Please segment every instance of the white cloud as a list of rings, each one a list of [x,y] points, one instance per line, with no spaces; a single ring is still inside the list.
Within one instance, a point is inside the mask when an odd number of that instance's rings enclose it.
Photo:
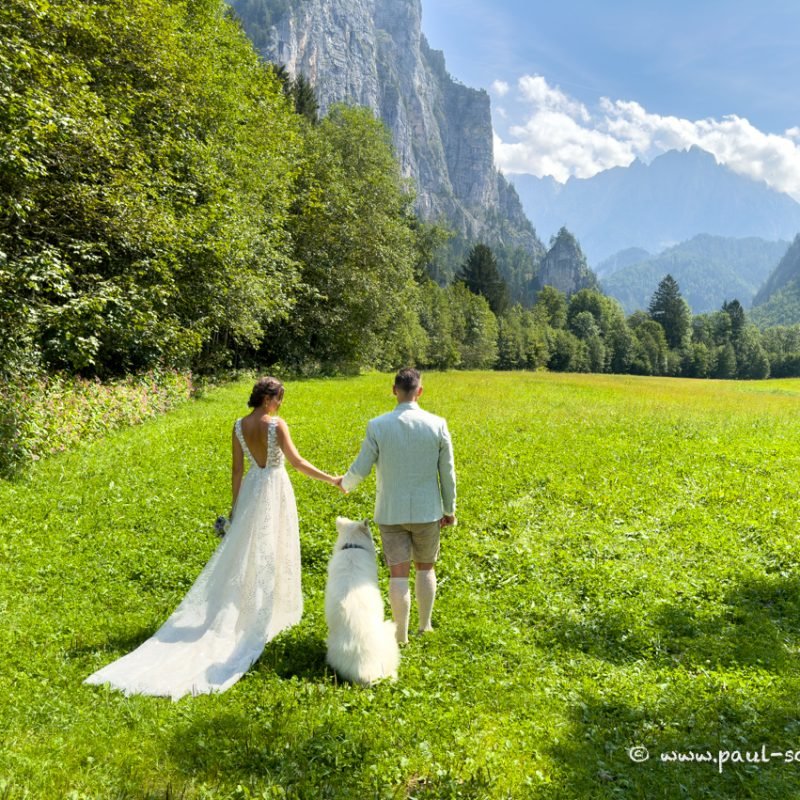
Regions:
[[[510,141],[495,140],[495,156],[499,168],[508,173],[527,173],[539,176],[550,175],[562,182],[571,176],[590,177],[600,171],[616,166],[626,166],[636,157],[648,160],[668,150],[683,149],[696,145],[713,154],[717,160],[739,174],[763,181],[800,201],[800,128],[788,129],[784,135],[767,134],[754,127],[747,119],[736,116],[691,120],[649,113],[637,102],[600,98],[596,114],[591,114],[583,104],[566,95],[557,87],[550,87],[542,76],[523,76],[517,85],[527,114],[527,122],[509,127]]]
[[[510,91],[510,87],[508,83],[504,81],[500,80],[495,80],[490,87],[492,92],[500,97],[504,96]]]
[[[520,77],[518,84],[522,96],[536,107],[562,112],[585,122],[591,120],[587,109],[580,103],[570,98],[557,87],[550,87],[541,75],[527,76]]]

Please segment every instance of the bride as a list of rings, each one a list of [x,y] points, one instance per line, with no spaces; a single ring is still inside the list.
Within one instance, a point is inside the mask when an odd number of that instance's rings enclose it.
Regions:
[[[233,455],[232,476],[233,507],[228,532],[179,606],[159,630],[138,648],[86,678],[86,684],[108,684],[128,694],[166,695],[175,700],[185,695],[225,691],[237,681],[259,657],[266,642],[301,619],[302,609],[298,520],[293,489],[283,463],[285,458],[304,475],[338,486],[340,479],[322,472],[301,457],[293,443],[286,422],[275,415],[281,405],[285,388],[279,380],[268,376],[255,383],[249,402],[253,412],[235,422],[232,438]],[[249,471],[244,475],[244,457],[249,461]]]

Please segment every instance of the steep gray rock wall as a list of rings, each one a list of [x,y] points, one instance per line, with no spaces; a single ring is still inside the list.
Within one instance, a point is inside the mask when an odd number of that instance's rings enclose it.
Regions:
[[[545,251],[523,209],[515,190],[494,167],[490,98],[485,91],[472,89],[454,81],[447,72],[443,54],[430,48],[421,30],[421,0],[231,0],[246,29],[268,60],[284,64],[291,74],[303,73],[314,84],[322,114],[335,102],[349,102],[373,108],[390,130],[403,174],[417,182],[417,211],[427,221],[442,221],[463,237],[461,253],[470,242],[484,241],[497,251],[498,261],[516,299],[524,299],[531,280]],[[259,27],[258,19],[269,21]]]
[[[568,295],[573,294],[583,288],[599,289],[596,278],[587,265],[586,259],[576,239],[566,229],[562,228],[556,237],[541,264],[539,272],[536,278],[538,289],[549,285]]]

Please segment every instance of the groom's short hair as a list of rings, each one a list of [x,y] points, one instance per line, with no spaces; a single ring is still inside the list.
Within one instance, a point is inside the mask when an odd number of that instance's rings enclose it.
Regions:
[[[421,374],[415,369],[410,367],[399,370],[395,378],[394,385],[402,394],[407,395],[412,393],[417,390],[421,383]]]

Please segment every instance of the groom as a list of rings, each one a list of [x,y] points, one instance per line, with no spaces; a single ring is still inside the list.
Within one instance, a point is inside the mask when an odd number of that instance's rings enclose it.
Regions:
[[[432,631],[431,616],[437,586],[434,565],[439,555],[440,528],[455,524],[455,475],[452,445],[445,420],[421,409],[417,402],[423,390],[420,373],[413,368],[404,368],[397,373],[392,390],[398,401],[394,410],[369,421],[360,453],[341,481],[343,491],[351,491],[376,465],[377,487],[374,518],[380,530],[384,554],[390,571],[389,597],[398,643],[407,642],[410,608],[409,575],[412,557],[416,567],[415,588],[418,607],[420,632]]]

